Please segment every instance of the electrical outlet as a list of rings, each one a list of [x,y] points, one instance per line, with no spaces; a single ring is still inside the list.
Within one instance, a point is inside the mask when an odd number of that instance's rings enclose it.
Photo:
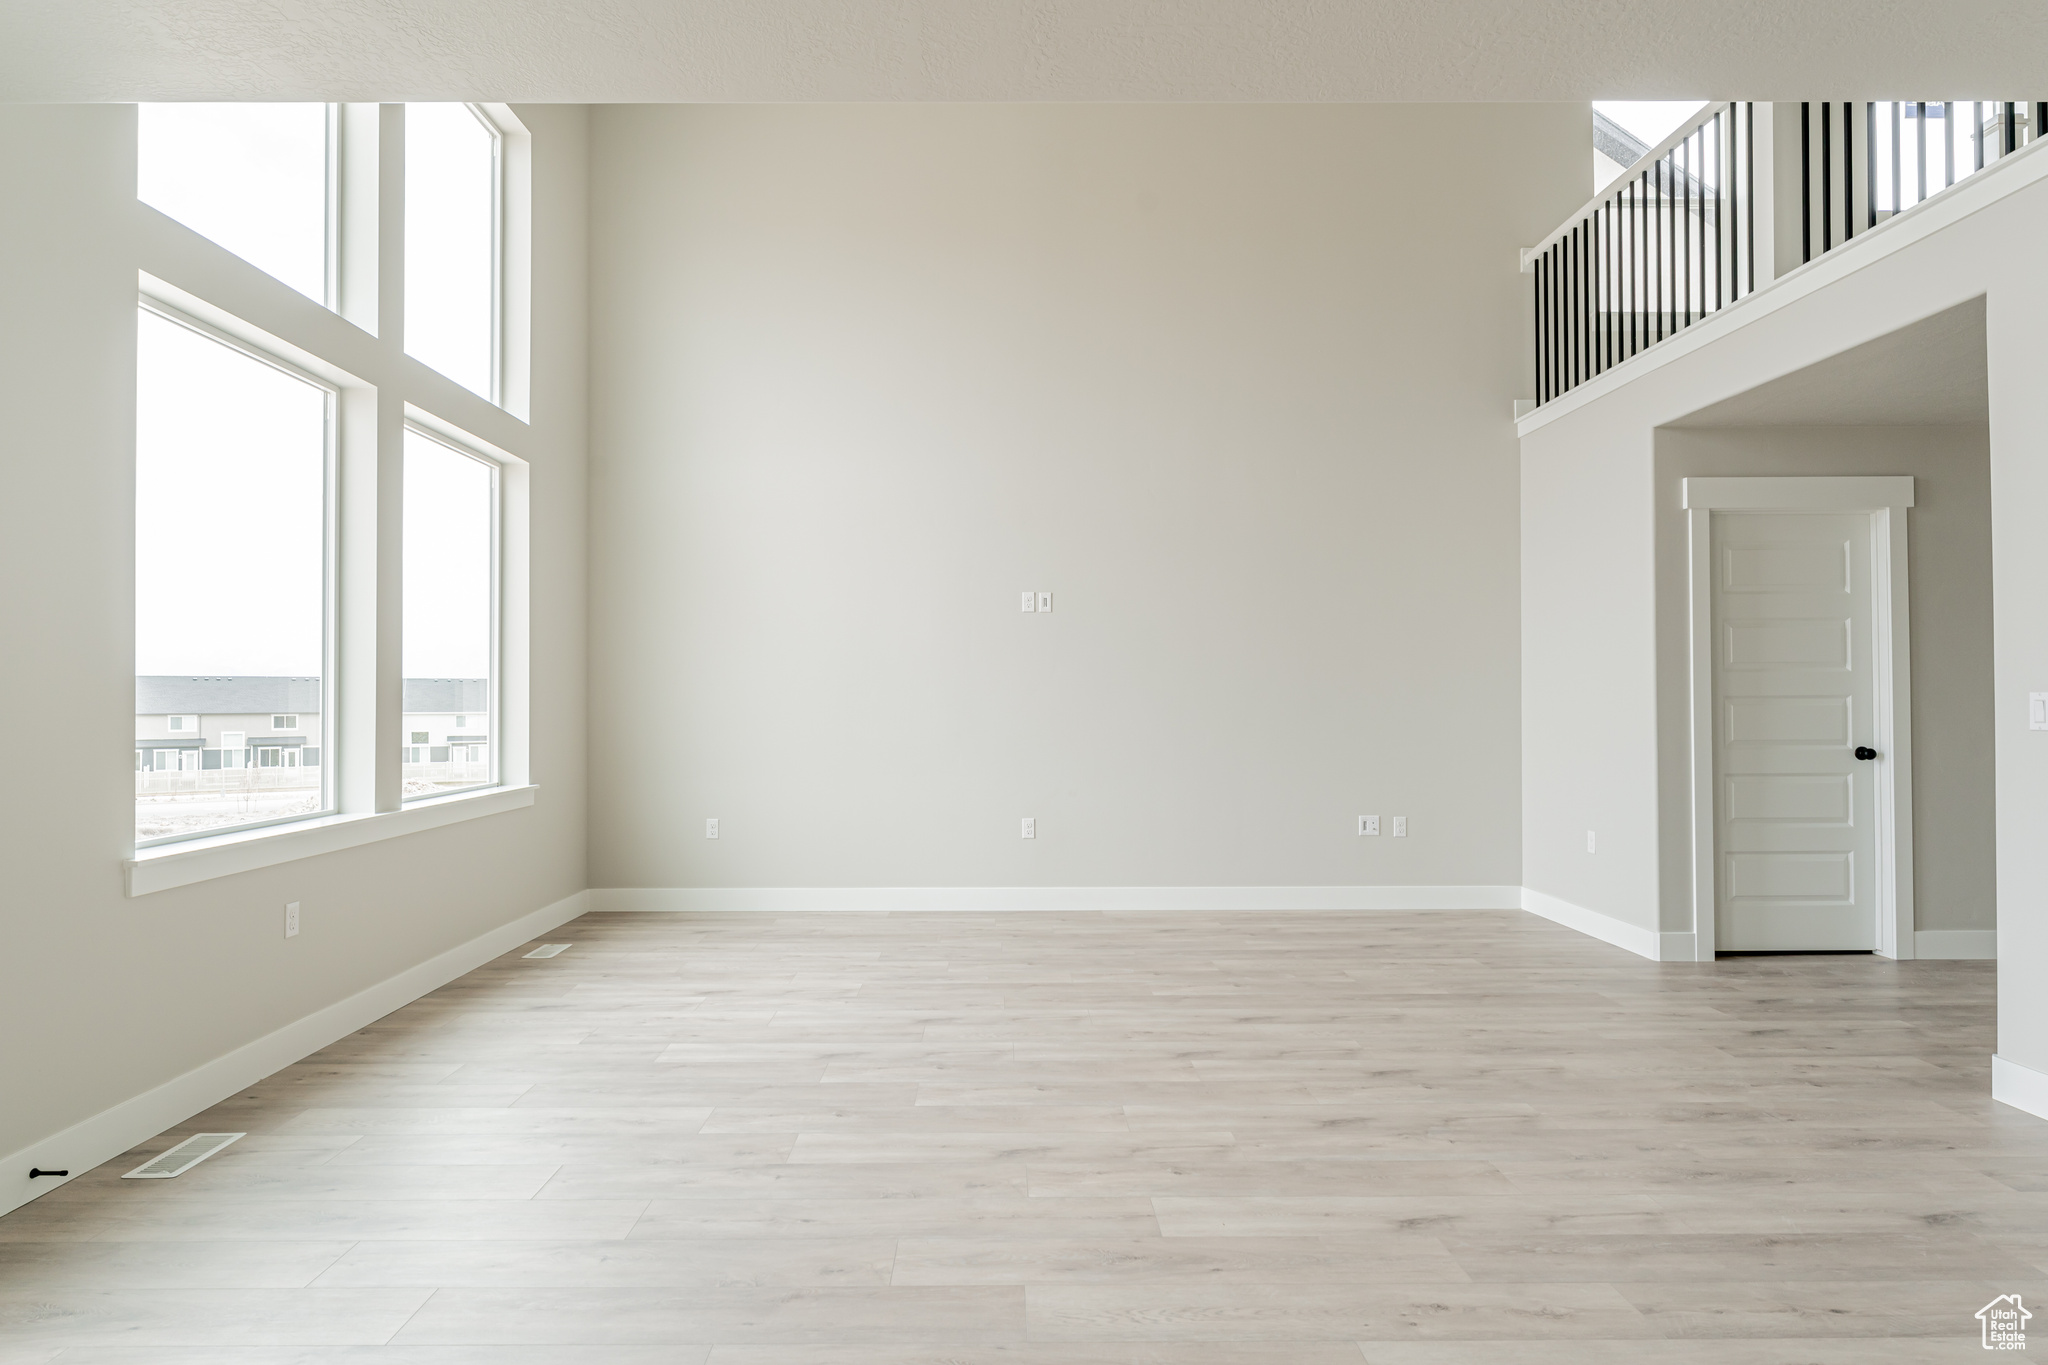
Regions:
[[[1380,834],[1379,815],[1359,815],[1357,832],[1358,836],[1376,836]]]
[[[1034,817],[1023,817],[1021,824],[1021,837],[1025,839],[1036,839],[1036,822]]]
[[[1052,593],[1048,591],[1041,591],[1036,594],[1036,611],[1047,614],[1053,610]]]
[[[295,902],[286,903],[284,910],[284,936],[288,938],[297,936],[300,931],[300,902]]]
[[[1588,830],[1585,837],[1586,852],[1591,854],[1596,852],[1596,832]]]
[[[1028,613],[1035,612],[1037,608],[1037,593],[1026,589],[1022,594],[1021,611]]]
[[[1398,815],[1392,817],[1392,837],[1408,837],[1408,821],[1406,816]]]
[[[717,839],[719,835],[719,822],[717,818],[707,818],[705,825],[705,838],[710,839]]]

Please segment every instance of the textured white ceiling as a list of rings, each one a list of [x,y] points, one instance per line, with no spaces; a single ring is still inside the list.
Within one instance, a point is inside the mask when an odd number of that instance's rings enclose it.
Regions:
[[[2048,94],[2048,7],[2039,0],[1146,0],[343,0],[0,0],[0,99],[50,101],[204,98],[476,99],[584,102],[894,100],[1079,101],[1581,101],[1593,98],[2019,98]]]

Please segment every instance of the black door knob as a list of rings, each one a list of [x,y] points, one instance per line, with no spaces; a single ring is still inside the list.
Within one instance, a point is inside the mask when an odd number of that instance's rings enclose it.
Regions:
[[[1876,750],[1867,746],[1857,746],[1853,752],[1856,759],[1864,761],[1874,760],[1878,755]]]

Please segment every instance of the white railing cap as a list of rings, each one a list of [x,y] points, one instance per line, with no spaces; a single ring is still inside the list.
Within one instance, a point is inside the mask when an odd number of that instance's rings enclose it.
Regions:
[[[1534,246],[1521,249],[1521,267],[1525,273],[1531,269],[1536,258],[1547,251],[1582,221],[1615,197],[1615,187],[1624,183],[1635,169],[1660,159],[1724,111],[1733,108],[1734,100],[1709,103],[1629,167],[1609,186],[1595,193],[1589,200]]]

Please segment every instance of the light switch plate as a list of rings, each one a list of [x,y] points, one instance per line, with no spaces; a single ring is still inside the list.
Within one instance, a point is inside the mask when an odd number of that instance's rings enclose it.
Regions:
[[[1053,610],[1052,593],[1048,591],[1043,591],[1036,594],[1036,611],[1043,613],[1049,613]]]
[[[2029,694],[2029,728],[2033,730],[2048,730],[2048,692],[2034,692]]]
[[[1380,824],[1378,815],[1360,815],[1358,819],[1358,827],[1357,832],[1359,836],[1376,836],[1380,834]]]
[[[1586,852],[1591,854],[1596,852],[1596,832],[1588,830],[1585,838],[1586,846]]]
[[[1408,837],[1407,816],[1395,815],[1392,819],[1392,836],[1397,837]]]

